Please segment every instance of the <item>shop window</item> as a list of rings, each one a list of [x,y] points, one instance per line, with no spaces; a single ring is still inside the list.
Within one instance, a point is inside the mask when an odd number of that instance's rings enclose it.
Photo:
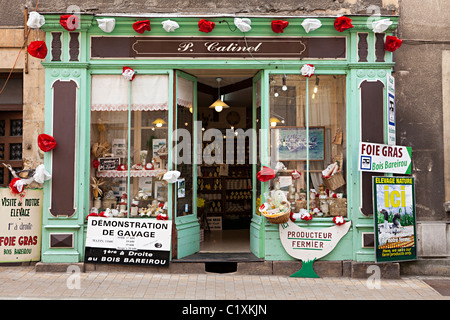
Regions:
[[[91,211],[114,217],[146,218],[151,217],[155,218],[160,214],[167,214],[168,204],[168,183],[161,178],[168,168],[168,75],[139,75],[131,82],[125,79],[120,75],[92,75],[91,125],[91,136],[90,205]]]
[[[274,197],[274,191],[282,190],[294,213],[305,212],[308,208],[314,217],[346,216],[347,209],[345,176],[346,136],[345,76],[333,75],[317,75],[308,79],[300,75],[281,75],[271,75],[270,82],[270,135],[271,143],[270,154],[272,166],[278,169],[276,177],[270,181],[270,197]],[[309,134],[309,143],[306,139]],[[309,115],[309,121],[305,118]]]

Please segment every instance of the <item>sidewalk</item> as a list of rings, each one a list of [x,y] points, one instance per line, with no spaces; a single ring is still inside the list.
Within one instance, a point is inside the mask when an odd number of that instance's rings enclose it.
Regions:
[[[396,280],[379,280],[379,286],[371,289],[376,283],[364,279],[332,278],[308,279],[283,276],[237,275],[232,273],[228,274],[171,274],[149,273],[101,272],[94,271],[82,273],[63,273],[35,272],[34,266],[0,267],[0,299],[106,299],[195,300],[357,300],[365,299],[398,300],[450,300],[450,296],[443,296],[425,282],[424,278],[414,277],[409,277]]]

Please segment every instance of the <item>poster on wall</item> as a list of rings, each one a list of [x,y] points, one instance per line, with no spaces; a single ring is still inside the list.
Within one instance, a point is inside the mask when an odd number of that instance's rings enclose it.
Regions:
[[[393,262],[417,259],[416,229],[415,208],[415,189],[413,177],[373,177],[374,208],[375,238],[375,256],[376,262]]]
[[[168,267],[170,258],[172,221],[168,221],[149,219],[127,219],[95,217],[88,217],[85,254],[85,263],[92,263],[118,264],[133,265],[158,266]]]
[[[306,138],[307,137],[306,128],[302,127],[281,127],[272,129],[272,140],[273,138],[275,149],[275,156],[277,161],[303,160],[307,160],[307,145],[309,148],[309,161],[316,161],[314,160],[322,161],[325,157],[325,131],[324,127],[309,127],[309,143],[307,143]]]
[[[41,250],[42,206],[43,193],[43,189],[26,189],[24,193],[24,197],[17,195],[13,195],[8,188],[0,188],[1,205],[0,212],[0,262],[13,262],[36,261],[40,260]]]

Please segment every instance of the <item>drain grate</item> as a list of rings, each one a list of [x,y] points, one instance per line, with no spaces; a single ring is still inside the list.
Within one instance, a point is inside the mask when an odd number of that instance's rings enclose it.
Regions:
[[[237,262],[205,262],[205,270],[206,272],[219,273],[229,273],[236,272],[237,270]]]

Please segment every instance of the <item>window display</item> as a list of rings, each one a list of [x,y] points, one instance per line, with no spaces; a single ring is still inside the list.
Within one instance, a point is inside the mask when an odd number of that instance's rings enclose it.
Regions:
[[[168,199],[168,183],[161,179],[167,170],[168,152],[167,142],[168,138],[168,75],[144,75],[134,78],[132,82],[119,75],[93,75],[92,80],[91,128],[91,199],[90,203],[91,213],[107,217],[156,218],[161,215],[167,219]]]
[[[315,75],[308,79],[300,75],[272,75],[270,79],[270,136],[271,146],[270,151],[271,163],[275,164],[275,177],[269,180],[270,186],[270,191],[265,197],[266,203],[261,206],[260,211],[267,214],[267,210],[277,210],[284,213],[288,204],[295,217],[306,220],[316,217],[347,216],[345,173],[346,136],[345,76],[335,75]],[[307,92],[309,95],[307,104],[306,98]]]

